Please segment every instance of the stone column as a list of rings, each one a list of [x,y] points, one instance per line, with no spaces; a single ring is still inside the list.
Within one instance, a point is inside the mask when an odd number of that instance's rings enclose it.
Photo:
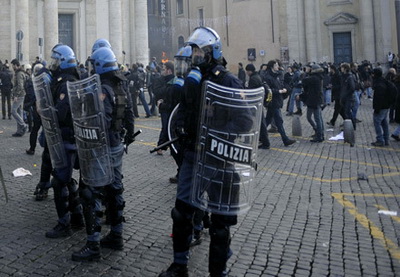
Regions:
[[[303,0],[288,0],[287,3],[286,10],[288,15],[287,20],[288,43],[289,49],[290,62],[296,59],[296,62],[300,62],[305,63],[306,59],[305,51],[306,47],[304,19],[304,9]]]
[[[304,9],[305,13],[305,26],[306,44],[307,62],[318,62],[318,47],[317,24],[319,24],[319,19],[317,18],[316,5],[315,0],[305,0],[304,4],[306,5]]]
[[[149,61],[149,55],[148,32],[148,17],[147,4],[147,0],[135,0],[135,12],[134,16],[135,20],[135,38],[134,38],[136,46],[136,60],[139,62],[144,64],[144,66],[148,65]]]
[[[15,15],[16,21],[16,31],[17,33],[20,29],[23,33],[23,38],[21,42],[21,52],[23,55],[21,62],[21,64],[27,63],[30,61],[29,52],[30,48],[29,43],[30,39],[29,36],[29,1],[27,0],[17,0],[15,4],[16,16]],[[14,35],[13,39],[17,38]],[[18,42],[17,45],[18,47]]]
[[[360,22],[362,42],[362,46],[361,48],[363,52],[363,58],[372,62],[376,62],[375,47],[375,36],[374,23],[375,19],[373,13],[373,4],[372,0],[365,0],[359,1],[360,9],[360,19],[359,17]]]
[[[121,63],[123,59],[122,50],[122,7],[121,0],[109,0],[109,25],[110,43],[119,63]]]
[[[397,48],[398,46],[397,53],[395,54],[400,54],[400,0],[395,0],[395,6],[396,18],[396,22],[397,28],[396,26],[397,34]]]
[[[97,36],[96,23],[97,25],[96,14],[96,0],[86,0],[86,5],[85,9],[86,13],[86,49],[85,49],[88,56],[91,55],[91,50],[94,43],[98,37]],[[86,60],[87,57],[83,57],[81,58]]]
[[[51,49],[59,42],[58,27],[58,1],[50,0],[44,0],[44,52],[43,52],[45,60],[49,61],[51,56]]]

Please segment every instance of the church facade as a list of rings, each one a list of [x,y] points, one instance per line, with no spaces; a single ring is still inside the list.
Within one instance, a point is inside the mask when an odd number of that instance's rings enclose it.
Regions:
[[[147,0],[11,0],[0,0],[1,7],[0,12],[0,36],[1,40],[0,49],[0,60],[18,58],[24,63],[31,62],[38,56],[49,61],[52,47],[58,43],[69,45],[74,51],[79,61],[84,62],[91,53],[91,48],[96,39],[104,38],[109,40],[120,63],[127,63],[140,62],[148,65],[149,59],[147,12]]]

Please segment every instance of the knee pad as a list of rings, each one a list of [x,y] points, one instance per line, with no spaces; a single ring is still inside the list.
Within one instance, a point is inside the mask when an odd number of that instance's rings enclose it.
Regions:
[[[178,209],[174,207],[171,211],[171,217],[173,220],[174,224],[180,225],[184,225],[185,224],[190,223],[190,220],[189,220],[187,215],[185,215],[178,210]]]
[[[229,227],[216,228],[215,226],[211,226],[209,230],[210,236],[212,243],[212,244],[219,245],[228,245],[230,240],[230,232]]]

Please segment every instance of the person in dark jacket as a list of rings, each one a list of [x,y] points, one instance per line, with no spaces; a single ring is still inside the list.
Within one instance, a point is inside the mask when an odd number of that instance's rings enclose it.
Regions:
[[[392,134],[391,137],[397,141],[400,141],[400,73],[399,73],[394,77],[393,81],[397,89],[397,95],[395,105],[395,113],[394,118],[395,122],[399,125],[397,127]]]
[[[244,69],[243,70],[243,65],[240,61],[238,64],[239,69],[238,70],[238,75],[239,81],[240,79],[243,83],[243,85],[245,84],[246,80],[246,73]]]
[[[253,64],[248,64],[245,69],[249,77],[248,88],[247,86],[248,89],[257,88],[263,86],[263,82],[261,77],[258,72],[257,73]],[[260,135],[260,140],[261,144],[258,149],[269,149],[270,147],[270,143],[268,135],[267,128],[265,121],[264,112],[263,112],[261,120]],[[268,93],[267,91],[264,93]]]
[[[179,96],[174,88],[174,77],[175,79],[174,70],[174,66],[173,62],[168,62],[162,65],[162,73],[164,84],[163,88],[161,88],[156,96],[156,101],[159,112],[161,116],[161,129],[157,145],[161,145],[169,140],[168,135],[168,123],[169,117],[172,111],[179,101]],[[158,155],[162,155],[164,151],[168,148],[167,147],[158,150],[157,153]]]
[[[159,277],[165,277],[188,276],[189,249],[193,228],[193,216],[195,209],[190,200],[191,189],[194,185],[194,170],[196,166],[196,155],[199,150],[196,143],[199,134],[198,125],[202,109],[201,102],[203,96],[202,86],[205,81],[209,80],[223,86],[227,87],[243,89],[242,82],[225,68],[226,63],[222,55],[222,44],[218,35],[213,29],[199,26],[189,38],[187,44],[192,46],[192,69],[185,80],[184,88],[177,116],[177,128],[184,137],[182,147],[184,157],[179,177],[175,205],[171,213],[173,221],[173,247],[174,261],[165,272],[160,273]],[[211,277],[226,276],[226,265],[231,253],[230,244],[231,240],[230,227],[237,224],[237,215],[224,215],[216,213],[211,213],[209,260],[209,271]],[[228,106],[226,116],[222,115],[213,123],[223,125],[217,127],[226,128],[233,132],[245,132],[255,123],[246,114],[228,113],[232,110]]]
[[[79,250],[72,254],[72,260],[77,261],[88,261],[99,260],[101,256],[100,247],[118,250],[122,250],[124,246],[123,237],[123,224],[124,220],[123,213],[125,203],[123,195],[124,190],[122,168],[123,164],[124,144],[127,146],[134,141],[134,117],[132,109],[132,104],[129,93],[125,90],[124,85],[126,78],[119,69],[116,57],[112,50],[106,47],[100,47],[92,53],[91,59],[96,73],[100,75],[101,89],[104,106],[104,117],[108,146],[110,149],[110,158],[111,162],[108,169],[112,171],[112,182],[106,185],[96,184],[88,184],[81,180],[79,189],[84,208],[84,213],[86,224],[86,244]],[[107,211],[107,217],[110,222],[110,230],[108,234],[100,239],[101,233],[101,213],[100,209],[102,200],[106,201]],[[77,133],[77,138],[81,135]]]
[[[336,121],[340,113],[343,119],[342,109],[340,100],[341,84],[341,77],[340,73],[336,67],[335,65],[330,65],[331,84],[332,84],[331,90],[332,92],[331,96],[333,97],[331,99],[334,103],[334,112],[331,119],[327,123],[329,127],[334,127]]]
[[[351,74],[350,65],[347,63],[343,63],[341,66],[342,77],[341,78],[341,83],[340,100],[342,108],[344,119],[349,119],[352,121],[354,130],[356,129],[356,122],[354,116],[353,118],[352,108],[354,104],[355,100],[354,98],[355,84],[354,78],[352,72]]]
[[[303,101],[307,107],[307,119],[310,124],[316,133],[312,137],[311,142],[322,142],[324,139],[324,134],[323,121],[321,111],[321,106],[324,102],[324,95],[322,90],[323,86],[323,76],[324,70],[317,64],[313,64],[311,70],[310,75],[304,78],[302,82],[304,91],[299,97]],[[312,116],[314,116],[314,121],[312,117]]]
[[[41,118],[37,112],[36,105],[36,99],[34,91],[32,79],[30,75],[31,71],[27,68],[27,74],[28,76],[25,83],[26,95],[24,101],[24,110],[27,111],[27,117],[31,119],[31,124],[28,123],[30,130],[30,138],[29,140],[30,148],[26,150],[27,155],[32,155],[35,153],[35,149],[37,144],[37,139],[39,130],[41,126]],[[41,64],[36,64],[37,67],[44,66]]]
[[[389,82],[382,77],[382,68],[373,68],[373,88],[374,92],[373,105],[373,119],[376,135],[376,141],[371,143],[374,146],[378,146],[380,147],[389,145],[389,133],[388,114],[390,107],[392,104],[392,100],[390,96],[390,90],[388,82]]]
[[[0,85],[2,104],[2,110],[3,120],[6,119],[6,115],[11,121],[11,98],[12,86],[13,88],[12,82],[13,74],[9,68],[9,63],[8,65],[7,63],[3,65],[3,69],[0,72],[0,81],[1,79]]]
[[[272,60],[267,63],[268,70],[267,68],[266,82],[270,88],[272,92],[272,101],[268,104],[266,118],[265,117],[267,127],[274,120],[282,139],[285,146],[293,145],[296,141],[291,139],[287,136],[283,126],[283,121],[281,111],[282,106],[283,108],[283,95],[287,93],[287,89],[283,88],[281,81],[279,79],[279,66],[277,60]]]
[[[82,206],[78,200],[78,187],[72,176],[77,159],[77,152],[70,106],[67,87],[67,81],[74,81],[79,80],[79,74],[77,70],[77,62],[73,50],[67,45],[58,44],[52,48],[51,61],[49,68],[53,77],[50,85],[53,97],[54,108],[57,112],[57,116],[58,124],[62,138],[62,145],[65,150],[66,161],[65,165],[58,167],[53,163],[53,177],[51,182],[54,192],[54,200],[58,218],[57,225],[45,234],[47,238],[58,238],[71,236],[72,232],[71,228],[83,228],[84,224],[82,210]],[[50,143],[49,138],[46,143]],[[42,117],[42,123],[44,122]]]

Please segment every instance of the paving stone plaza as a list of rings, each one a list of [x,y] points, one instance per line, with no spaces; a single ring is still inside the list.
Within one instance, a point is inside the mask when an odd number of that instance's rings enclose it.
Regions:
[[[372,118],[372,101],[363,99],[357,116],[363,121],[357,125],[355,147],[340,141],[309,142],[312,130],[304,114],[301,118],[303,136],[294,138],[299,142],[285,148],[279,134],[270,134],[271,150],[259,150],[257,175],[254,184],[254,201],[249,213],[239,216],[239,223],[232,228],[232,245],[233,254],[228,263],[230,277],[283,276],[400,276],[400,143],[391,139],[388,147],[372,147],[371,142],[376,141]],[[175,200],[176,186],[168,181],[176,173],[176,167],[171,154],[158,155],[148,153],[157,143],[161,125],[159,117],[144,118],[143,108],[139,106],[141,117],[136,120],[136,129],[142,129],[142,133],[130,147],[123,163],[126,207],[125,212],[124,249],[120,251],[103,249],[101,261],[92,263],[80,263],[71,261],[71,254],[85,243],[85,230],[76,231],[71,237],[60,239],[45,239],[45,232],[55,226],[57,217],[51,189],[47,199],[39,202],[34,199],[33,193],[39,178],[42,148],[38,145],[34,156],[24,154],[29,145],[29,135],[17,138],[11,136],[16,130],[15,120],[0,120],[0,163],[8,198],[7,204],[4,190],[0,187],[0,276],[156,276],[172,262],[172,223],[170,212]],[[189,265],[190,276],[207,276],[209,235],[205,232],[202,244],[191,248],[191,259]],[[340,119],[334,129],[325,128],[325,139],[335,136],[340,132]],[[11,172],[20,167],[30,171],[33,176],[13,177]],[[292,130],[292,118],[284,116],[286,132],[291,135]],[[323,112],[324,122],[329,120],[333,112],[333,106],[328,106]],[[102,234],[106,234],[109,227],[103,224]],[[396,125],[391,124],[389,129],[393,131]]]

